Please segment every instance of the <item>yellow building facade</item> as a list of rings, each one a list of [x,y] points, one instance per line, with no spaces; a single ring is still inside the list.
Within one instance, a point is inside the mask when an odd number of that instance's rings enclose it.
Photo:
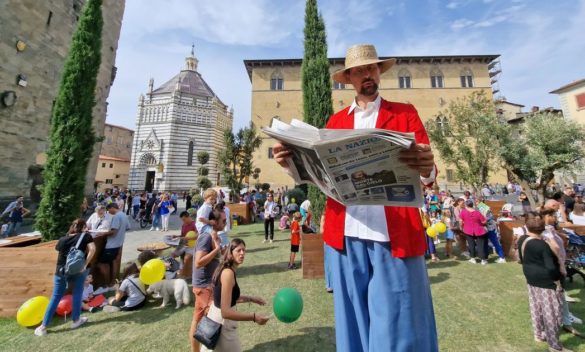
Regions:
[[[585,124],[585,78],[566,85],[550,92],[550,93],[559,95],[559,98],[564,117],[571,119],[581,124]]]
[[[489,70],[488,65],[498,58],[498,55],[467,56],[397,57],[397,63],[381,76],[379,91],[382,97],[387,100],[413,104],[424,122],[431,120],[436,121],[441,111],[447,108],[450,101],[467,96],[475,91],[484,91],[488,97],[492,98],[492,82],[494,74]],[[301,59],[245,60],[244,63],[250,79],[252,92],[251,118],[257,129],[269,125],[274,117],[287,122],[295,118],[303,121],[303,110],[301,80]],[[276,141],[262,134],[263,143],[254,155],[254,165],[262,170],[259,181],[263,183],[270,183],[273,188],[294,186],[293,180],[278,168],[272,157],[272,146]],[[334,112],[339,111],[352,103],[355,93],[352,86],[333,83],[332,97]],[[441,189],[459,190],[463,186],[454,181],[454,170],[446,166],[438,159],[437,164],[439,169],[438,184]],[[330,63],[330,73],[343,68],[344,58],[331,58]],[[489,181],[502,183],[506,181],[505,173],[500,173]]]
[[[106,123],[104,128],[103,139],[101,146],[96,173],[94,186],[97,192],[102,192],[116,188],[125,189],[128,185],[128,179],[134,131],[127,128]]]

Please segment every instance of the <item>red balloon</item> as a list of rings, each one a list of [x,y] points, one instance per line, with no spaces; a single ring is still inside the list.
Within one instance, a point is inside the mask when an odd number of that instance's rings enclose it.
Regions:
[[[68,295],[63,296],[58,305],[56,309],[56,314],[57,314],[61,316],[70,315],[72,311],[72,295],[68,294]]]

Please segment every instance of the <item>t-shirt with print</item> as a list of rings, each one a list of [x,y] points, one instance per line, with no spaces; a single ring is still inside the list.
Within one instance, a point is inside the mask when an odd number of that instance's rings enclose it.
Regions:
[[[107,242],[105,247],[106,249],[115,248],[119,248],[123,245],[125,238],[126,231],[130,229],[130,226],[127,215],[123,211],[119,210],[113,217],[111,224],[111,229],[117,229],[116,235],[111,236],[107,238]]]
[[[300,243],[300,226],[299,221],[295,220],[291,223],[291,245],[293,245],[298,246]]]
[[[204,288],[208,287],[211,283],[213,275],[215,271],[219,264],[219,259],[216,257],[204,267],[200,268],[196,268],[195,264],[196,260],[193,260],[193,265],[192,282],[194,288]],[[197,241],[196,248],[196,252],[201,251],[206,253],[210,253],[213,249],[212,244],[212,239],[211,234],[207,233],[200,234]]]
[[[203,203],[203,205],[198,209],[197,214],[196,227],[199,234],[201,234],[204,226],[207,225],[199,220],[200,218],[209,219],[210,215],[212,211],[212,207],[211,205],[207,203]]]
[[[59,239],[55,247],[56,250],[59,251],[57,261],[56,269],[56,273],[61,274],[61,269],[65,264],[69,253],[71,248],[75,247],[80,236],[84,236],[80,243],[81,244],[77,247],[85,253],[87,259],[87,245],[93,241],[92,236],[88,233],[84,233],[71,236],[72,235],[67,235]]]
[[[141,303],[145,298],[144,292],[146,292],[144,285],[136,276],[130,276],[122,281],[119,290],[125,293],[126,299],[124,307],[130,308],[135,306]]]

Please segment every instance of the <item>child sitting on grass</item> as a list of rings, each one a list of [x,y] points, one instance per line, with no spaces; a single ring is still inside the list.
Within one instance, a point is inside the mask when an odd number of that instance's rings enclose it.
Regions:
[[[104,303],[105,303],[105,297],[102,295],[94,295],[94,289],[92,284],[93,278],[91,274],[88,274],[85,280],[84,285],[84,289],[82,295],[82,310],[92,312],[92,313]]]
[[[299,251],[300,241],[301,225],[301,221],[302,217],[300,212],[296,211],[293,215],[293,220],[290,227],[291,229],[291,250],[290,259],[288,267],[290,269],[296,269],[295,260],[296,253]]]
[[[109,305],[104,307],[104,312],[113,312],[121,310],[124,311],[131,311],[136,310],[142,307],[146,304],[146,290],[144,284],[139,279],[139,270],[137,264],[133,262],[127,264],[124,271],[124,279],[116,292],[115,297],[111,297],[109,300]]]

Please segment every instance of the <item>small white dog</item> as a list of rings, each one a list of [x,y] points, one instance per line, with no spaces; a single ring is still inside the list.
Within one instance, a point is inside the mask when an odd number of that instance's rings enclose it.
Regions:
[[[183,304],[187,306],[190,302],[190,294],[187,282],[182,279],[173,279],[171,280],[162,280],[152,285],[147,289],[147,293],[151,294],[154,293],[154,297],[158,296],[158,297],[162,296],[163,300],[161,307],[165,307],[169,302],[170,295],[174,295],[176,302],[176,309],[179,309]]]

